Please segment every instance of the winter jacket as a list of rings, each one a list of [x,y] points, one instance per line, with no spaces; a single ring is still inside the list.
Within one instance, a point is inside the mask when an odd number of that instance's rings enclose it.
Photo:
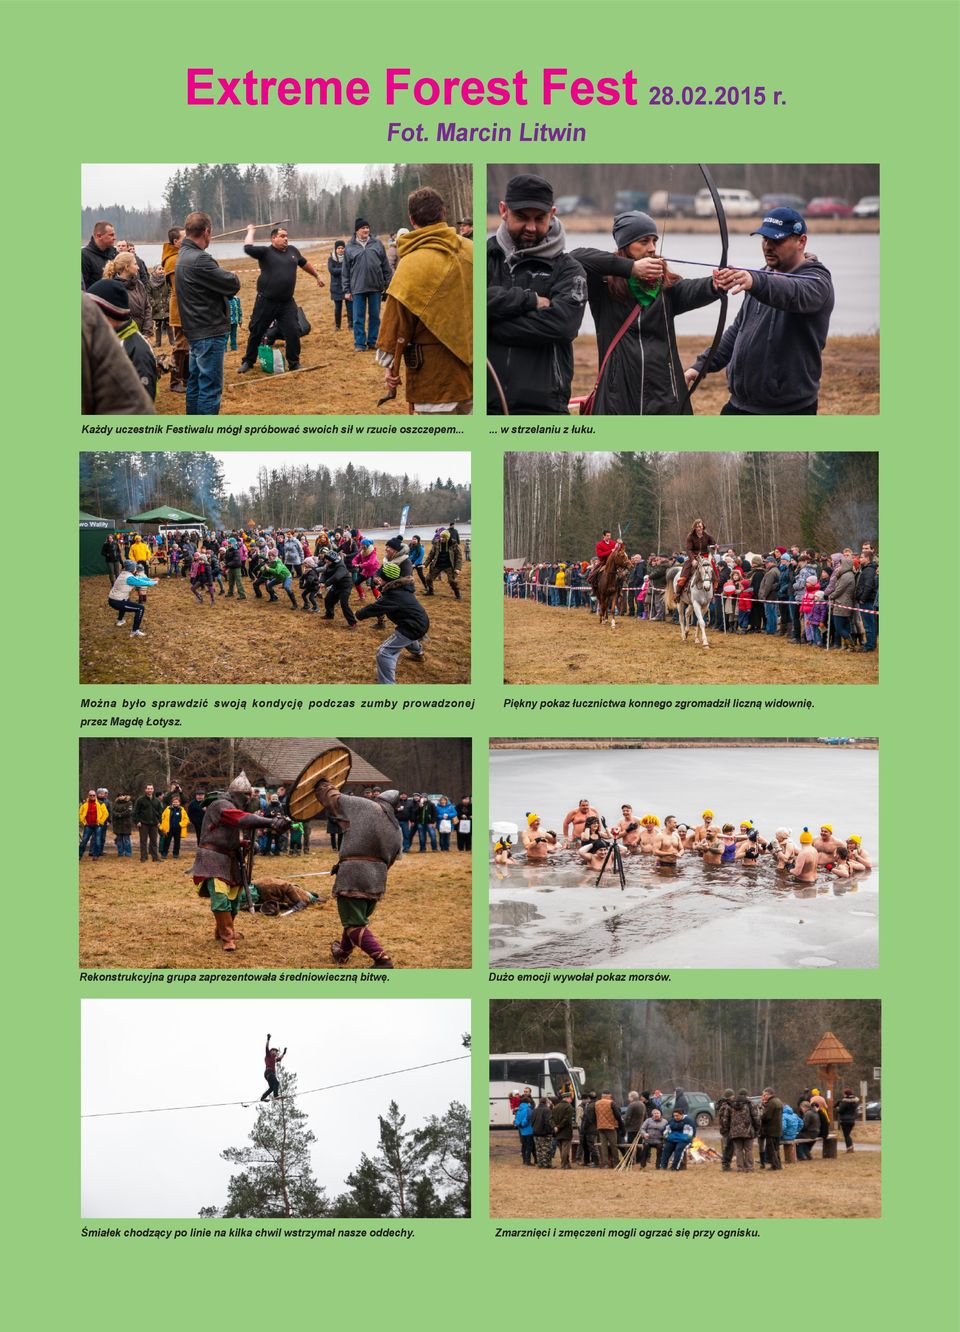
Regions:
[[[129,797],[118,797],[114,802],[111,812],[111,821],[115,835],[122,836],[128,836],[132,833],[133,825],[133,803]]]
[[[108,261],[117,257],[118,251],[112,246],[105,250],[99,250],[92,236],[89,241],[81,250],[81,277],[84,289],[88,291],[92,284],[102,279],[105,266]]]
[[[349,571],[341,560],[335,563],[325,561],[321,579],[323,586],[338,593],[352,590],[353,582]]]
[[[425,563],[425,569],[433,568],[436,574],[446,569],[452,569],[455,574],[462,568],[463,562],[462,546],[451,541],[436,540],[432,545]]]
[[[794,600],[793,586],[794,576],[794,566],[790,564],[780,564],[778,574],[778,600],[782,602],[790,602]]]
[[[562,1099],[554,1105],[551,1113],[554,1128],[558,1141],[570,1141],[573,1135],[574,1115],[573,1107],[570,1102]]]
[[[695,1135],[695,1126],[692,1120],[686,1115],[679,1121],[671,1117],[666,1123],[666,1132],[663,1139],[669,1143],[689,1143]]]
[[[303,546],[297,537],[289,537],[284,541],[283,556],[286,563],[294,565],[302,565],[304,556]]]
[[[623,1122],[619,1107],[615,1105],[610,1097],[601,1097],[595,1102],[596,1122],[598,1130],[608,1130],[622,1128]]]
[[[103,802],[98,800],[94,802],[96,814],[96,826],[102,826],[108,822],[110,815],[108,808]],[[87,819],[88,801],[83,801],[79,807],[79,822],[81,826],[87,826]]]
[[[782,1133],[783,1111],[783,1103],[775,1096],[769,1098],[761,1107],[760,1115],[762,1136],[770,1137],[780,1137]]]
[[[720,1119],[720,1130],[722,1135],[733,1138],[756,1138],[760,1124],[760,1112],[758,1107],[747,1098],[736,1097],[730,1107],[726,1107]]]
[[[355,617],[359,620],[374,617],[385,616],[392,622],[399,633],[412,640],[417,640],[427,633],[430,622],[426,611],[409,587],[387,582],[384,586],[378,599],[374,602],[361,608]]]
[[[411,544],[409,550],[409,556],[411,563],[414,567],[418,567],[423,564],[425,556],[425,551],[422,543],[418,541],[416,544]]]
[[[845,557],[840,560],[835,585],[828,598],[840,613],[846,615],[850,613],[849,608],[854,605],[855,591],[855,579],[853,571],[853,563],[851,559]]]
[[[512,414],[568,414],[573,369],[573,345],[582,321],[586,296],[586,276],[580,263],[563,251],[550,258],[520,254],[511,267],[496,237],[490,238],[487,249],[487,353],[499,379]],[[503,413],[493,376],[488,375],[488,412]],[[538,309],[537,296],[549,297],[550,305]]]
[[[788,1105],[784,1105],[782,1115],[782,1124],[781,1137],[784,1142],[794,1141],[802,1125],[802,1118]]]
[[[521,1101],[514,1115],[514,1127],[518,1128],[521,1136],[532,1136],[534,1131],[532,1121],[532,1107],[528,1101]]]
[[[161,257],[161,264],[163,268],[168,290],[168,317],[172,327],[181,325],[175,285],[175,271],[180,249],[169,241],[164,242]]]
[[[424,826],[435,825],[437,821],[437,807],[431,800],[425,800],[423,805],[417,807],[415,812],[414,819],[417,824]]]
[[[150,796],[143,792],[137,799],[133,807],[133,821],[137,824],[158,825],[164,811],[160,800],[156,795]]]
[[[449,801],[444,802],[438,802],[436,808],[438,824],[440,820],[448,820],[454,826],[457,821],[457,814],[456,807]]]
[[[765,571],[760,584],[759,593],[759,598],[763,601],[776,600],[779,586],[779,572],[776,566],[772,566]]]
[[[752,288],[746,295],[734,321],[724,332],[710,371],[726,368],[731,404],[743,412],[768,415],[793,414],[816,405],[818,399],[822,369],[822,352],[827,339],[834,300],[831,273],[812,255],[789,275],[765,271],[752,273]],[[705,351],[694,364],[699,371],[706,357]]]
[[[859,1097],[852,1094],[843,1096],[839,1101],[836,1114],[838,1122],[850,1124],[856,1121],[858,1114],[860,1103]]]
[[[341,271],[342,288],[344,296],[384,291],[391,281],[392,273],[383,244],[372,235],[364,245],[354,237],[346,246]]]
[[[583,248],[571,252],[586,270],[588,298],[597,333],[597,369],[631,311],[640,311],[614,348],[598,386],[594,410],[597,415],[651,415],[676,413],[682,401],[685,415],[692,412],[684,380],[684,367],[677,348],[674,317],[707,305],[719,299],[711,277],[684,279],[661,291],[649,305],[640,308],[631,292],[626,302],[613,298],[605,279],[611,277],[630,278],[634,261],[607,251]]]
[[[868,607],[873,607],[877,597],[878,587],[878,566],[874,560],[866,563],[862,563],[856,581],[856,601],[859,606]]]
[[[224,557],[224,567],[228,570],[241,568],[242,564],[241,553],[238,547],[234,545],[228,545]]]
[[[151,395],[146,391],[135,368],[120,343],[113,329],[92,299],[85,294],[81,296],[82,308],[81,349],[81,410],[83,414],[110,415],[153,414],[155,410]]]
[[[642,1100],[628,1102],[623,1117],[623,1127],[629,1134],[634,1135],[641,1130],[646,1114],[646,1106]]]
[[[110,538],[104,542],[101,551],[101,555],[107,563],[116,563],[122,559],[119,543],[115,540]]]
[[[264,571],[270,578],[284,581],[292,576],[290,570],[280,559],[276,559],[271,562],[267,563]]]
[[[668,1126],[665,1118],[655,1119],[651,1116],[645,1119],[641,1127],[641,1131],[644,1141],[655,1146],[661,1145]]]
[[[727,1136],[727,1130],[722,1126],[726,1116],[728,1121],[729,1112],[731,1111],[733,1102],[728,1097],[721,1096],[716,1099],[715,1104],[720,1132],[723,1137]]]
[[[169,314],[170,296],[166,278],[163,272],[158,273],[150,272],[147,282],[147,293],[153,318],[158,322],[168,320]]]
[[[159,824],[160,831],[165,834],[169,834],[176,825],[177,821],[174,817],[174,807],[168,805],[163,811]],[[185,808],[179,807],[179,824],[181,833],[187,833],[189,826],[189,819]]]
[[[821,1132],[820,1117],[818,1111],[811,1107],[803,1114],[802,1125],[796,1136],[798,1141],[808,1141],[817,1139]]]
[[[533,1113],[532,1121],[533,1133],[537,1136],[552,1136],[553,1129],[552,1112],[551,1107],[545,1104],[536,1107]]]
[[[240,280],[238,276],[221,268],[206,249],[202,249],[189,237],[184,238],[176,262],[176,299],[182,328],[189,341],[197,341],[225,335],[230,331],[229,299],[240,290]]]
[[[342,300],[344,296],[342,278],[343,260],[337,260],[332,254],[327,261],[327,267],[330,278],[329,289],[329,295],[332,300]]]
[[[373,577],[378,571],[380,567],[380,561],[374,546],[360,549],[352,559],[352,566],[358,569],[364,578]]]
[[[817,568],[813,564],[805,563],[799,566],[793,581],[793,599],[798,602],[804,595],[808,579],[812,577],[819,582],[819,576]]]
[[[124,571],[116,579],[108,595],[108,600],[119,601],[124,601],[128,600],[134,588],[150,587],[157,586],[157,581]]]

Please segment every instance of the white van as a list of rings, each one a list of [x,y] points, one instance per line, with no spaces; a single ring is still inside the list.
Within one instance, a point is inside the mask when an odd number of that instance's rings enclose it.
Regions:
[[[564,1054],[557,1052],[540,1053],[522,1052],[510,1052],[503,1054],[490,1054],[489,1124],[491,1128],[512,1128],[514,1111],[510,1107],[510,1094],[529,1086],[536,1100],[542,1096],[572,1093],[576,1110],[582,1097],[585,1074],[582,1068],[571,1065]]]
[[[731,189],[719,188],[718,193],[725,213],[732,217],[747,217],[762,214],[760,202],[750,191],[743,189]],[[695,196],[695,214],[699,217],[712,217],[715,213],[713,200],[709,189],[703,188]]]

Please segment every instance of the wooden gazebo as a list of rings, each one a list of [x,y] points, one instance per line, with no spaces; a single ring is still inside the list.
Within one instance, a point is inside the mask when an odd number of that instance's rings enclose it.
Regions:
[[[834,1099],[834,1088],[841,1075],[841,1067],[853,1064],[854,1058],[834,1033],[828,1031],[822,1037],[814,1050],[805,1061],[807,1065],[816,1067],[820,1082],[826,1090],[825,1095],[832,1103]]]

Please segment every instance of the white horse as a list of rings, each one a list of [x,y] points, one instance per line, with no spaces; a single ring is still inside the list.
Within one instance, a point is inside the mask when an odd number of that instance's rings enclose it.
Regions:
[[[697,623],[695,641],[701,642],[704,648],[709,648],[704,613],[711,605],[714,595],[714,574],[711,560],[704,556],[693,556],[690,578],[678,598],[676,591],[676,584],[681,571],[677,571],[669,581],[665,601],[667,611],[678,610],[682,641],[686,641],[690,625],[695,615]]]

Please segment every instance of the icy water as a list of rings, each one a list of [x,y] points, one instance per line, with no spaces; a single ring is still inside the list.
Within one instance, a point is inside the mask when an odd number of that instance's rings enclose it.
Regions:
[[[766,968],[876,967],[878,938],[878,751],[821,747],[566,751],[492,751],[490,757],[490,819],[522,824],[527,809],[540,813],[545,827],[561,831],[563,815],[585,796],[612,824],[622,802],[632,803],[635,813],[676,814],[682,822],[698,823],[703,808],[712,808],[718,824],[751,818],[765,839],[780,825],[792,828],[795,841],[805,823],[815,831],[823,821],[831,824],[839,838],[858,832],[875,867],[872,873],[841,881],[822,873],[816,887],[791,884],[764,857],[758,866],[710,867],[688,852],[675,870],[658,870],[649,857],[624,857],[625,889],[609,870],[600,882],[563,852],[548,866],[490,866],[490,965],[519,967]]]
[[[808,248],[831,272],[836,299],[829,330],[834,335],[863,335],[879,332],[880,323],[880,233],[818,233],[810,236]],[[676,231],[670,225],[666,234],[663,251],[673,261],[692,260],[714,263],[719,254],[717,235]],[[740,234],[730,235],[728,264],[732,266],[764,268],[759,238]],[[719,308],[713,303],[678,317],[676,327],[677,334],[714,334]],[[608,233],[572,233],[567,235],[567,248],[571,251],[579,247],[614,251],[613,241]],[[670,266],[684,278],[699,278],[709,274],[710,268],[675,262]],[[727,327],[732,323],[743,300],[743,296],[734,296],[728,302]],[[595,329],[591,311],[586,307],[580,333],[593,334]]]

